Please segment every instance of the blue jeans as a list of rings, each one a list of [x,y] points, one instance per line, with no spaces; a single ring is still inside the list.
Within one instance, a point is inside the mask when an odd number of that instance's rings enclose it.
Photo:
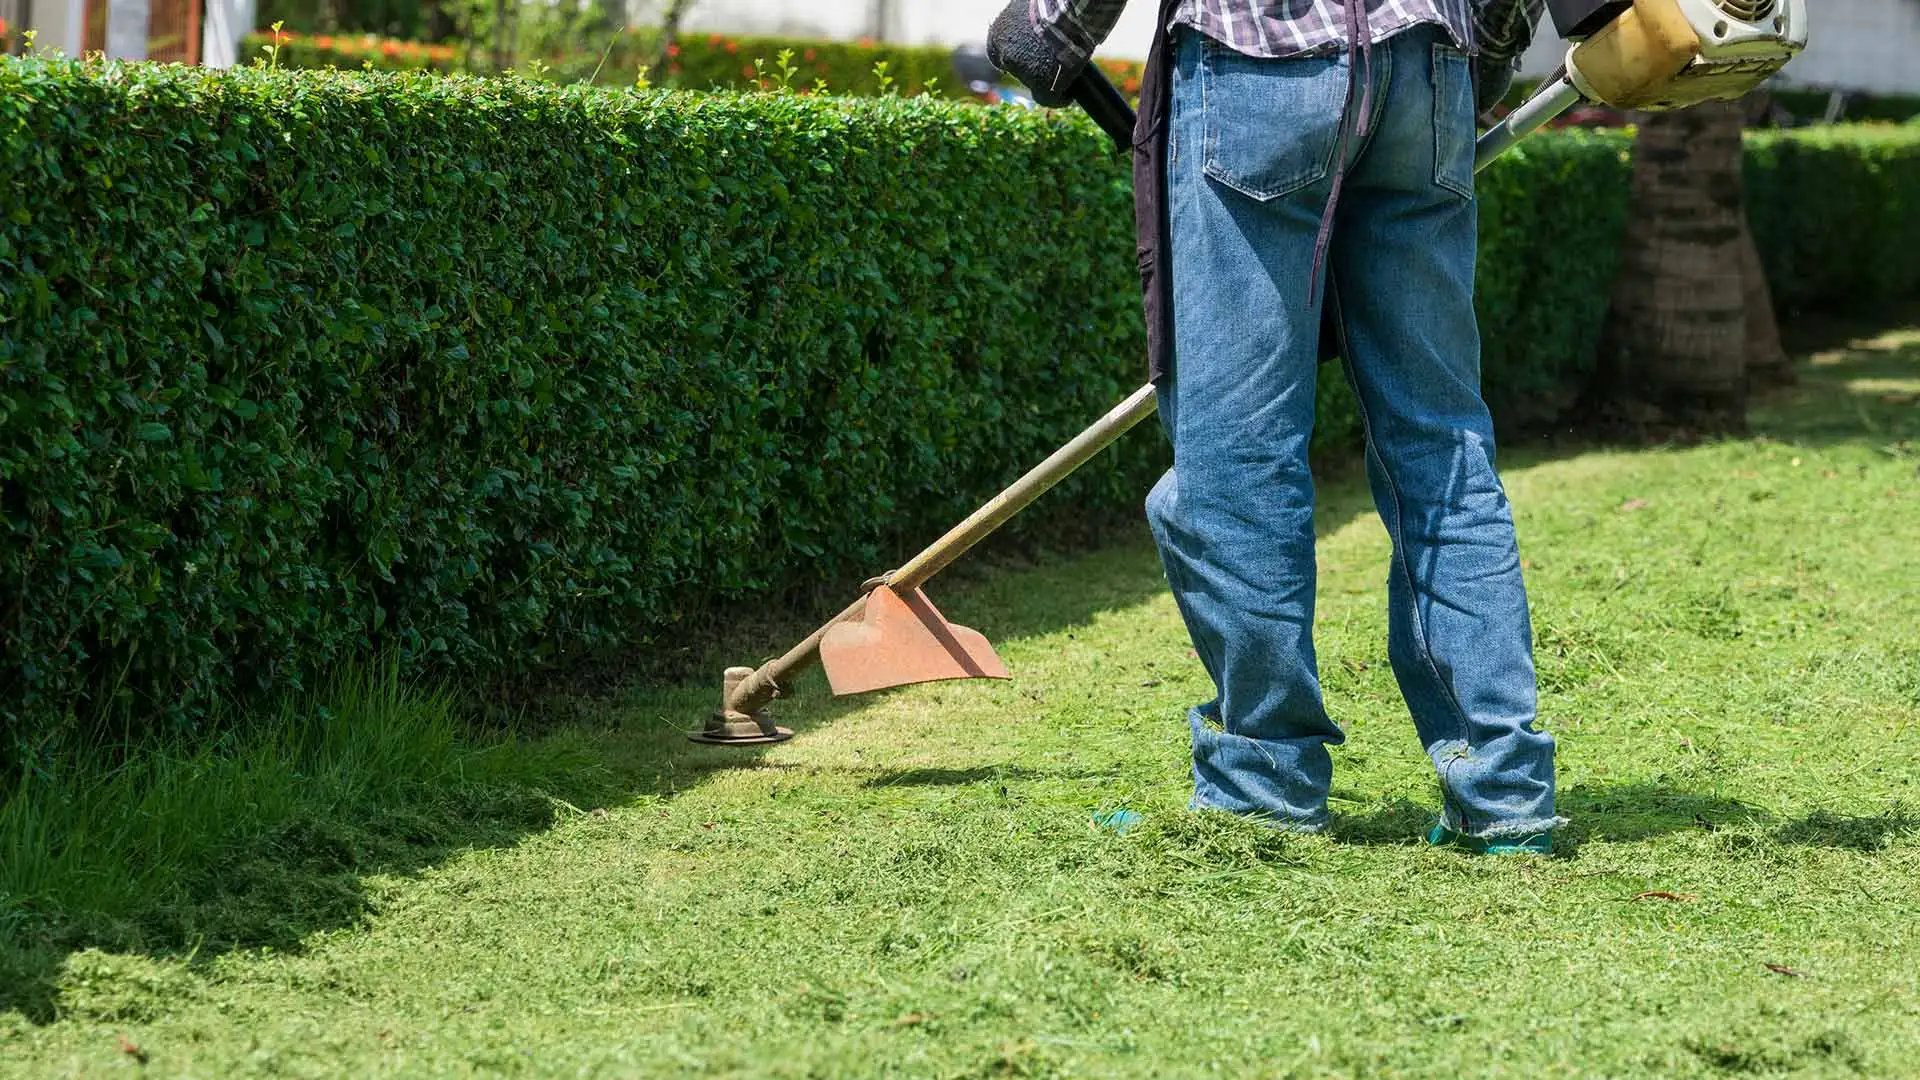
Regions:
[[[1176,462],[1148,496],[1147,513],[1173,594],[1216,694],[1190,711],[1195,806],[1266,816],[1287,827],[1314,831],[1327,825],[1332,746],[1345,740],[1323,704],[1312,634],[1315,602],[1314,493],[1307,452],[1314,421],[1320,307],[1333,287],[1342,356],[1364,418],[1367,469],[1377,509],[1393,541],[1388,583],[1389,659],[1418,734],[1439,775],[1445,825],[1474,837],[1532,833],[1555,827],[1553,738],[1538,730],[1530,621],[1509,504],[1495,469],[1491,420],[1479,390],[1479,339],[1472,299],[1477,220],[1472,167],[1474,127],[1468,62],[1438,27],[1421,26],[1393,35],[1371,54],[1371,131],[1358,137],[1359,90],[1348,103],[1346,58],[1250,59],[1184,29],[1174,65],[1168,186],[1175,357],[1157,404]],[[1316,236],[1345,125],[1347,170],[1320,283],[1310,280]]]

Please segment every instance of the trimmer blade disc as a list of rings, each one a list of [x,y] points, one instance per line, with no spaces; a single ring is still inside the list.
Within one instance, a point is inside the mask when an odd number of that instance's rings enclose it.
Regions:
[[[723,706],[710,714],[703,728],[686,736],[691,741],[713,745],[738,746],[764,745],[782,742],[792,738],[795,732],[787,728],[776,726],[764,711],[748,715]],[[728,675],[738,678],[731,670]]]
[[[731,735],[724,733],[711,733],[704,730],[688,734],[687,738],[691,741],[713,745],[743,746],[776,744],[792,738],[794,734],[792,730],[784,727],[776,727],[771,734],[759,732],[748,735]]]

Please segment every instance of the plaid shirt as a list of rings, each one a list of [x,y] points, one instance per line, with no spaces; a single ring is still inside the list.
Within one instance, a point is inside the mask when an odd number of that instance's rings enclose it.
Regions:
[[[1190,27],[1244,54],[1262,57],[1300,56],[1342,51],[1358,43],[1347,41],[1348,17],[1341,0],[1180,0],[1172,21]],[[1437,23],[1445,27],[1461,48],[1516,65],[1530,43],[1544,6],[1544,0],[1369,0],[1363,24],[1373,42],[1414,24]],[[1030,16],[1063,54],[1084,61],[1109,35],[1127,0],[1030,0]]]

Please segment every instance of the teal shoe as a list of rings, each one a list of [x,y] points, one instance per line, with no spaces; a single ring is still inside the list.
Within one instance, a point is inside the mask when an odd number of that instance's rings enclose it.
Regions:
[[[1496,855],[1525,854],[1545,855],[1552,851],[1551,832],[1520,836],[1484,837],[1468,837],[1441,824],[1433,827],[1426,838],[1427,844],[1437,847],[1454,847],[1471,853]]]
[[[1116,833],[1125,834],[1144,820],[1143,814],[1123,808],[1094,814],[1093,821],[1095,825]]]

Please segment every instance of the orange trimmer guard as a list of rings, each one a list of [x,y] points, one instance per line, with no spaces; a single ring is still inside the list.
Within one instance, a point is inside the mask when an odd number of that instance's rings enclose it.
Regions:
[[[833,694],[846,695],[923,682],[972,678],[1010,678],[1009,672],[984,636],[975,630],[948,622],[919,589],[904,597],[882,583],[871,590],[860,614],[832,625],[820,641],[819,657]]]

